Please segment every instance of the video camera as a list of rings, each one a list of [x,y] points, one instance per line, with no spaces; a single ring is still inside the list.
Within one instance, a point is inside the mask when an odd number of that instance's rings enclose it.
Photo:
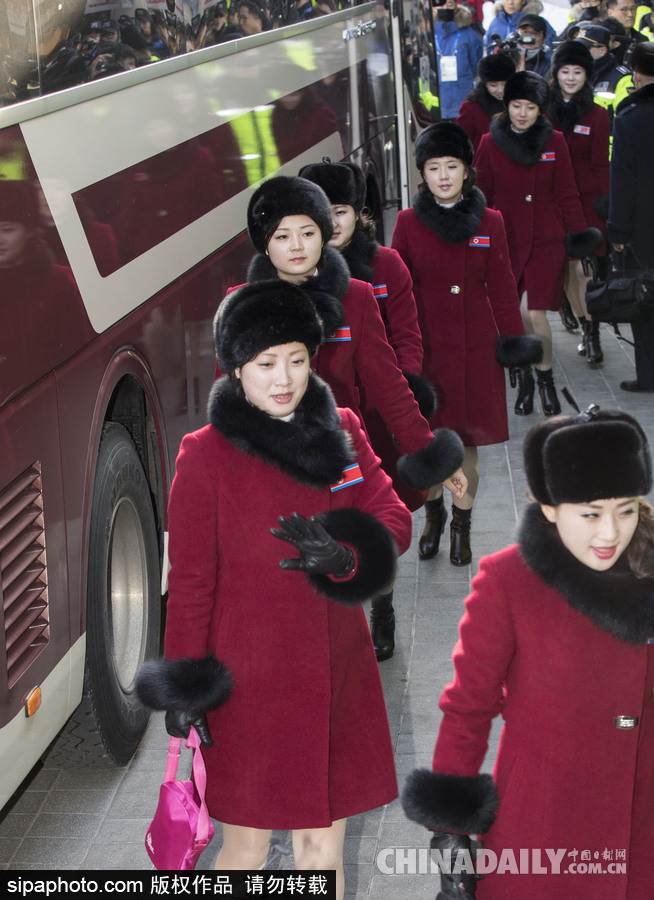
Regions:
[[[517,63],[522,53],[535,44],[535,37],[532,35],[522,35],[518,31],[514,31],[502,39],[500,35],[496,33],[491,36],[492,45],[489,52],[492,54],[505,54],[509,56]]]

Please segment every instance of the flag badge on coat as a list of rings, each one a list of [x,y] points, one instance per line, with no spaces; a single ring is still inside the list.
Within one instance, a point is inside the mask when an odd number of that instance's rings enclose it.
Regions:
[[[477,235],[470,238],[468,246],[471,247],[481,247],[490,248],[490,236]]]
[[[344,468],[342,477],[340,481],[330,485],[330,491],[335,492],[363,481],[363,476],[360,467],[358,463],[354,463]]]
[[[540,161],[555,161],[556,157],[556,153],[553,151],[549,151],[551,152],[546,152],[542,153],[540,157]]]
[[[379,299],[388,298],[388,291],[387,284],[380,284],[378,285],[373,285],[373,291],[375,298]]]
[[[351,341],[352,339],[350,326],[343,326],[338,328],[329,338],[325,338],[325,342],[336,342]]]
[[[573,132],[584,135],[590,135],[591,131],[591,127],[578,124],[574,126]]]

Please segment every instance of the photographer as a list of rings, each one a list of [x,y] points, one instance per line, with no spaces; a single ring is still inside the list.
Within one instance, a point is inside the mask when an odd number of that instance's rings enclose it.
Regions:
[[[516,31],[519,23],[525,15],[540,15],[543,11],[543,5],[541,0],[498,0],[494,8],[495,15],[487,29],[484,44],[486,54],[496,52],[495,48]],[[547,44],[551,46],[556,37],[554,30],[551,25],[547,22]]]
[[[517,29],[518,48],[520,52],[516,65],[517,71],[528,70],[548,78],[551,62],[551,48],[546,41],[548,23],[542,16],[527,14],[521,19]]]

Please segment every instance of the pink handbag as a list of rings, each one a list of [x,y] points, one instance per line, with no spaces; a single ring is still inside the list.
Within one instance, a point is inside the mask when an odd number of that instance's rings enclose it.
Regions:
[[[192,780],[176,780],[178,764],[181,751],[181,738],[171,737],[164,780],[160,788],[158,805],[153,819],[146,833],[145,844],[149,856],[157,870],[194,870],[200,855],[214,837],[214,827],[205,802],[206,770],[200,749],[200,737],[192,726],[186,742],[186,748],[193,748]]]

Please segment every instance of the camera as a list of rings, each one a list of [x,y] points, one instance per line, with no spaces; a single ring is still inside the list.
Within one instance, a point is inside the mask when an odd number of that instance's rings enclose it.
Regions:
[[[505,54],[509,56],[517,63],[522,53],[535,44],[536,40],[533,35],[522,35],[518,31],[514,31],[502,39],[499,34],[494,34],[490,37],[493,43],[489,52],[492,54]]]

